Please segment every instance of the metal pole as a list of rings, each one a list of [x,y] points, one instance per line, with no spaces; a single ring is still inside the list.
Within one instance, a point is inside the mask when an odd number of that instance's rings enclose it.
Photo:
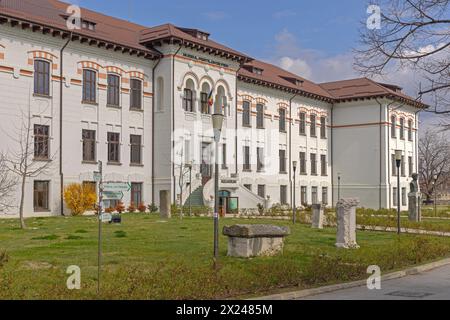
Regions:
[[[214,196],[215,194],[214,216],[214,265],[216,265],[216,263],[218,256],[218,241],[219,215],[218,211],[219,207],[219,200],[218,196],[219,188],[218,182],[219,178],[218,165],[218,142],[216,138],[215,145],[215,191]]]
[[[342,177],[338,176],[338,202],[340,199],[340,186],[341,178]]]
[[[103,191],[103,182],[102,165],[102,161],[99,161],[99,172],[100,176],[99,187],[99,193],[98,214],[98,219],[99,223],[98,230],[98,279],[97,292],[99,295],[100,291],[100,284],[101,266],[102,246],[101,247],[102,235],[102,224],[101,217],[102,213]]]
[[[294,184],[293,189],[293,224],[297,223],[296,222],[296,200],[295,196],[296,190],[296,167],[294,167],[293,170],[294,174],[294,178],[293,180]]]
[[[437,194],[436,183],[435,181],[434,188],[434,215],[436,218],[437,214]]]
[[[191,162],[189,169],[189,215],[191,218],[192,214],[191,205],[192,187],[191,173],[192,171],[192,164]]]
[[[400,161],[397,160],[397,212],[397,220],[398,228],[397,233],[399,234],[401,233],[400,220],[401,207],[400,198]]]

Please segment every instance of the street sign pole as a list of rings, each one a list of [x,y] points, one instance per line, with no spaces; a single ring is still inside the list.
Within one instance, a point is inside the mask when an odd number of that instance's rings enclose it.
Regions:
[[[103,195],[103,184],[102,165],[102,161],[99,161],[99,173],[100,177],[99,184],[99,193],[98,214],[98,220],[99,224],[98,233],[98,279],[97,292],[99,295],[100,291],[100,283],[101,265],[102,245],[101,247],[102,233],[102,215],[103,209],[102,211]]]

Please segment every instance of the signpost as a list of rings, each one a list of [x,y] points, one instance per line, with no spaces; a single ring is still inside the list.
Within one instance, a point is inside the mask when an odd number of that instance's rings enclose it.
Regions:
[[[98,284],[97,289],[98,295],[100,292],[100,284],[101,262],[101,246],[102,224],[102,216],[103,212],[102,208],[103,200],[103,187],[104,189],[102,178],[102,161],[99,161],[99,170],[98,172],[94,172],[94,179],[99,177],[99,193],[98,214],[99,225],[98,234]]]

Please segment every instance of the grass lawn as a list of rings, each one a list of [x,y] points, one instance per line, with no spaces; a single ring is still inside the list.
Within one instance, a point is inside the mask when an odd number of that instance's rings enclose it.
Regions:
[[[96,294],[97,260],[97,237],[98,225],[96,217],[63,217],[27,219],[28,230],[18,229],[18,220],[0,220],[0,252],[6,249],[8,260],[0,268],[0,299],[206,299],[238,297],[249,294],[261,294],[287,287],[303,288],[359,279],[367,277],[366,270],[369,265],[376,264],[385,272],[444,257],[450,252],[450,238],[429,237],[375,232],[358,232],[359,250],[341,250],[334,248],[336,229],[312,230],[309,226],[298,224],[294,226],[288,221],[221,219],[220,226],[238,223],[268,223],[291,226],[292,235],[287,238],[284,253],[278,257],[258,258],[247,260],[227,257],[227,238],[220,236],[220,249],[219,270],[213,271],[212,264],[213,223],[211,218],[175,218],[164,222],[154,215],[142,214],[123,214],[121,225],[103,224],[103,267],[101,296]],[[81,290],[69,291],[66,287],[67,275],[65,271],[69,265],[78,265],[81,269]]]

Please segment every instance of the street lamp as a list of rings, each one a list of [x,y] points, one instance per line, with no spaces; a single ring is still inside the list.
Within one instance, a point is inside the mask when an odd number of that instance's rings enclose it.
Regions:
[[[436,218],[437,214],[437,182],[438,176],[435,174],[433,177],[433,183],[434,199],[434,215]]]
[[[297,223],[296,222],[296,201],[295,197],[296,191],[296,175],[297,161],[293,161],[293,170],[294,176],[293,180],[294,184],[293,189],[293,224]]]
[[[212,115],[212,123],[214,131],[215,149],[215,176],[214,181],[215,185],[214,198],[214,218],[213,216],[214,222],[214,265],[216,265],[216,261],[218,257],[218,235],[219,235],[218,231],[219,225],[218,226],[219,212],[218,214],[219,206],[219,199],[218,195],[219,189],[219,174],[218,170],[219,166],[218,161],[218,147],[220,139],[224,117],[223,114],[216,113]]]
[[[397,232],[399,235],[401,231],[400,224],[400,215],[401,211],[400,196],[400,169],[402,157],[402,150],[395,150],[395,156],[397,171],[397,216],[398,214],[397,221]]]
[[[185,167],[189,169],[189,199],[188,197],[189,203],[189,215],[191,218],[192,214],[191,205],[192,185],[192,179],[191,175],[192,171],[192,162],[189,162],[185,164]]]
[[[338,202],[340,199],[340,192],[341,178],[341,174],[342,173],[338,172]]]

